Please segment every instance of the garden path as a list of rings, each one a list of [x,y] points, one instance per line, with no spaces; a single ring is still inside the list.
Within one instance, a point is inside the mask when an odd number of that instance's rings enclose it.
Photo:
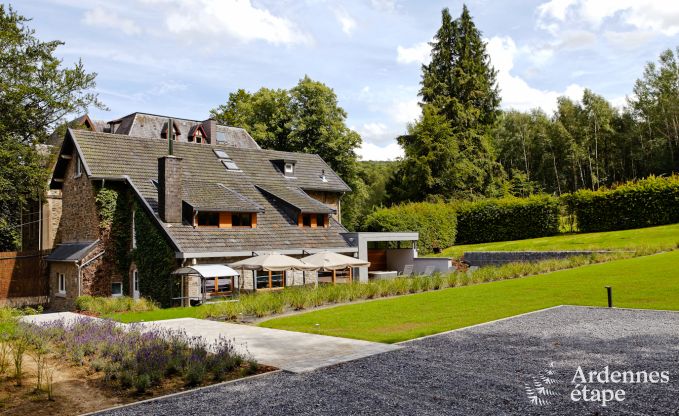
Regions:
[[[398,350],[400,346],[373,342],[305,333],[190,318],[182,318],[135,324],[149,328],[156,327],[184,331],[188,336],[202,336],[209,345],[221,337],[232,340],[237,350],[252,357],[259,363],[295,373],[300,373],[389,351]],[[20,318],[26,322],[43,323],[62,319],[67,322],[78,319],[99,319],[69,312],[61,312],[27,316]]]
[[[260,364],[264,364],[295,373],[300,373],[381,353],[402,348],[399,346],[344,338],[274,329],[191,318],[176,319],[150,322],[141,325],[155,326],[184,331],[191,336],[200,336],[210,343],[220,337],[234,340],[237,349],[254,357]]]

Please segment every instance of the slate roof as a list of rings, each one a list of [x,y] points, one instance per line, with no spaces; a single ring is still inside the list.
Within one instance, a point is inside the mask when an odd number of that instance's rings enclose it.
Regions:
[[[81,260],[86,257],[95,246],[98,241],[88,241],[86,242],[70,243],[60,244],[45,258],[47,261],[56,262],[75,262]]]
[[[186,253],[230,253],[239,252],[336,248],[349,247],[341,234],[347,230],[334,219],[327,228],[298,227],[297,220],[290,215],[288,207],[277,202],[260,189],[266,189],[302,212],[330,213],[332,209],[305,194],[303,190],[324,191],[340,193],[351,190],[318,155],[226,146],[175,142],[174,155],[182,158],[184,196],[187,203],[210,209],[227,208],[231,211],[264,210],[257,215],[257,228],[196,228],[188,224],[162,225],[179,252]],[[69,130],[69,134],[82,157],[85,169],[90,179],[127,179],[157,215],[158,196],[156,183],[158,158],[167,154],[167,141],[80,130]],[[284,176],[271,161],[280,159],[293,159],[297,161],[294,178]],[[241,169],[235,172],[225,168],[212,149],[223,150]],[[65,168],[56,166],[55,177]],[[326,182],[320,178],[324,170]],[[60,158],[59,164],[68,162]],[[62,151],[68,151],[66,144]],[[57,187],[58,183],[53,182],[52,186]]]
[[[330,207],[312,198],[298,188],[268,184],[263,185],[256,185],[257,188],[262,190],[273,197],[276,198],[298,210],[302,213],[325,213],[330,214],[334,212]]]
[[[219,211],[242,212],[263,212],[264,208],[260,205],[244,196],[228,188],[220,183],[196,181],[187,181],[183,183],[184,200],[195,209],[201,211]]]
[[[113,133],[121,135],[125,135],[133,137],[150,138],[160,138],[162,133],[167,129],[167,125],[168,117],[159,115],[136,112],[110,122],[117,124]],[[220,125],[216,125],[216,132],[223,132],[224,136],[225,144],[233,147],[256,148],[260,147],[245,130],[241,128]],[[172,118],[175,126],[179,132],[178,141],[182,142],[186,142],[191,133],[197,126],[202,125],[202,121],[179,118]],[[214,144],[217,140],[217,135],[215,132],[215,137],[211,138]]]

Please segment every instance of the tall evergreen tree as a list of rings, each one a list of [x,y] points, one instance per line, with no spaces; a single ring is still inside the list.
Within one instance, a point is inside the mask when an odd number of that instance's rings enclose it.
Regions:
[[[476,129],[493,126],[499,114],[500,97],[496,79],[497,72],[491,65],[481,34],[473,22],[465,4],[461,16],[453,21],[447,8],[442,10],[442,24],[430,45],[432,48],[430,64],[422,66],[422,77],[420,94],[423,104],[433,104],[449,121],[454,130],[461,131],[472,128]]]
[[[426,192],[445,192],[444,198],[472,197],[478,195],[491,196],[501,192],[501,183],[504,176],[502,168],[496,161],[490,133],[498,118],[500,98],[496,80],[496,72],[492,66],[479,30],[475,26],[467,8],[463,6],[462,15],[457,19],[453,20],[447,8],[442,10],[442,23],[430,44],[432,48],[430,64],[422,66],[422,75],[420,95],[422,108],[430,107],[450,126],[450,134],[430,134],[430,126],[418,127],[419,122],[427,124],[435,115],[427,113],[411,128],[406,140],[400,141],[405,153],[405,162],[390,186],[390,195],[396,199],[421,200],[427,196]],[[441,170],[440,156],[427,153],[448,146],[445,156],[451,159],[445,170]],[[413,178],[408,172],[427,173],[426,178]],[[423,187],[422,181],[433,186]],[[439,140],[434,145],[430,140]],[[414,190],[405,192],[408,187]]]

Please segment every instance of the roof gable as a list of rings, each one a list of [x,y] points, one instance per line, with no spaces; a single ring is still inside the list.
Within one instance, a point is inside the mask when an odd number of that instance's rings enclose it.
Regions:
[[[69,130],[62,152],[75,149],[82,157],[89,179],[125,180],[129,183],[155,217],[179,252],[184,253],[227,253],[268,250],[344,248],[349,247],[341,234],[347,230],[333,219],[328,227],[300,228],[287,210],[259,189],[265,189],[301,212],[332,213],[330,207],[308,196],[303,190],[325,191],[339,193],[349,191],[349,187],[316,155],[214,145],[210,146],[178,142],[174,142],[174,155],[182,158],[183,186],[183,200],[197,209],[240,212],[258,212],[256,229],[215,229],[195,228],[189,224],[166,226],[158,217],[158,190],[154,183],[158,178],[158,158],[167,155],[167,140],[139,138],[79,130]],[[297,161],[295,178],[286,177],[269,161],[277,159],[293,159]],[[240,170],[227,170],[213,149],[222,150],[239,165]],[[327,181],[320,179],[324,170]]]

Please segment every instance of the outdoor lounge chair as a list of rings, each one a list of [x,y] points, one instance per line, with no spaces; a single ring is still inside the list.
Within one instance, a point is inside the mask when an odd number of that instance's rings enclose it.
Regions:
[[[425,276],[431,276],[435,270],[435,266],[427,266],[424,271],[423,274]]]
[[[413,273],[413,268],[414,268],[413,264],[406,264],[403,269],[403,271],[398,275],[403,276],[411,276]]]

